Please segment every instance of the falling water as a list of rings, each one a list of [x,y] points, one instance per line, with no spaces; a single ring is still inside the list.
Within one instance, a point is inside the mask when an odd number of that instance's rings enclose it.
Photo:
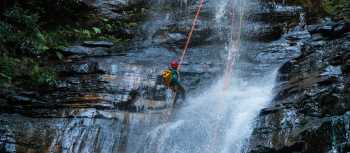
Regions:
[[[231,34],[226,47],[227,61],[227,66],[224,77],[208,88],[199,95],[189,98],[187,106],[173,112],[173,118],[166,123],[159,126],[151,131],[147,135],[147,144],[138,150],[138,152],[149,153],[213,153],[234,153],[245,152],[244,144],[252,132],[252,125],[256,116],[262,108],[266,106],[272,96],[272,90],[276,73],[272,73],[268,76],[263,76],[258,80],[250,80],[246,78],[244,80],[236,75],[231,74],[237,69],[240,69],[239,57],[239,52],[245,52],[240,47],[240,42],[241,28],[238,28],[238,31],[232,27]],[[214,20],[218,21],[227,16],[227,9],[229,4],[238,5],[238,17],[235,22],[242,24],[244,9],[243,1],[233,1],[223,0],[218,3],[220,5]]]
[[[276,75],[275,66],[266,65],[258,63],[243,63],[249,61],[239,54],[254,52],[254,50],[245,50],[246,46],[255,42],[246,42],[240,38],[244,27],[244,19],[247,3],[254,0],[206,0],[206,6],[211,8],[204,11],[216,10],[211,23],[206,24],[216,29],[222,39],[227,39],[225,43],[210,44],[216,48],[226,48],[218,51],[225,57],[226,68],[223,77],[201,91],[201,94],[189,97],[187,102],[172,110],[171,108],[152,111],[139,112],[148,99],[142,97],[140,101],[134,102],[138,109],[134,112],[125,112],[117,110],[99,110],[95,109],[65,110],[61,115],[68,118],[48,119],[24,119],[14,116],[15,120],[8,122],[20,132],[18,137],[23,136],[36,139],[42,138],[36,133],[51,133],[42,142],[49,140],[50,146],[47,152],[61,152],[65,153],[80,152],[89,152],[150,153],[240,153],[246,150],[245,144],[252,132],[254,120],[261,109],[267,105],[271,98]],[[131,53],[132,59],[118,56],[99,59],[99,66],[109,69],[109,74],[103,75],[101,80],[107,84],[111,89],[118,88],[132,89],[143,88],[141,83],[155,84],[151,76],[144,76],[143,74],[155,74],[159,72],[154,69],[147,67],[141,63],[136,65],[142,59],[150,59],[154,57],[167,57],[163,59],[167,61],[173,56],[159,47],[145,48],[144,53],[135,54]],[[145,31],[145,46],[152,44],[155,35],[161,27],[165,27],[177,22],[171,14],[175,10],[160,12],[152,11],[150,19],[142,26],[140,31]],[[181,11],[190,12],[193,0],[176,0],[182,8],[189,8]],[[129,99],[127,95],[112,96],[110,101],[125,101]],[[153,0],[159,2],[154,6],[161,10],[162,5],[175,1],[169,0]],[[300,15],[300,28],[305,27],[304,15]],[[9,150],[16,150],[15,146],[11,143],[5,147]],[[12,142],[17,141],[10,136],[6,141]],[[209,51],[203,47],[195,50]],[[183,12],[176,15],[188,14]],[[254,77],[258,72],[259,78]],[[129,63],[125,61],[135,59]],[[202,12],[210,16],[208,12]],[[259,68],[259,72],[253,71]],[[11,131],[8,135],[14,135]],[[141,96],[146,95],[141,92]],[[211,65],[205,63],[202,65]],[[5,128],[10,130],[13,128]]]

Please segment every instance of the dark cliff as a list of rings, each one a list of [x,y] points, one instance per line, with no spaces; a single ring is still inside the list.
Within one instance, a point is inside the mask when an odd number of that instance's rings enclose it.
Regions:
[[[306,28],[311,37],[305,40],[301,48],[301,52],[299,56],[288,61],[279,70],[277,85],[275,88],[276,95],[270,106],[262,111],[257,119],[257,123],[250,141],[251,153],[323,153],[334,152],[345,153],[350,151],[350,141],[349,137],[350,129],[350,77],[349,73],[350,45],[350,24],[346,21],[321,17],[316,21],[314,20],[306,25]]]

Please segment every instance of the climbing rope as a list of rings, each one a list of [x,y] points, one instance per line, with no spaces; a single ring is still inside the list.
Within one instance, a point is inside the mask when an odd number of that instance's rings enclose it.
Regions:
[[[244,3],[242,4],[241,2],[240,7],[241,5],[239,12],[239,25],[237,35],[237,39],[235,43],[233,40],[233,30],[231,33],[231,47],[229,52],[229,56],[228,63],[226,69],[226,73],[224,76],[224,90],[228,89],[230,86],[230,81],[233,74],[233,67],[239,55],[239,53],[241,46],[241,31],[243,22],[244,12],[243,7],[244,9]],[[234,10],[232,10],[232,26],[234,23]],[[232,8],[234,9],[233,5]],[[236,54],[238,55],[233,55]]]
[[[185,55],[186,55],[188,48],[192,38],[193,33],[195,29],[196,24],[202,8],[204,5],[204,1],[206,0],[200,0],[200,3],[195,15],[195,16],[193,20],[191,29],[189,33],[188,34],[186,43],[182,52],[182,54],[180,58],[179,65],[177,69],[178,72],[180,72],[181,67],[183,63]],[[177,104],[176,103],[176,100],[177,94],[175,91],[174,96],[175,94],[173,101],[173,105]],[[179,78],[177,79],[180,79],[180,75]]]
[[[187,40],[183,50],[182,53],[180,60],[178,69],[176,70],[180,71],[180,69],[183,63],[185,55],[186,55],[188,48],[192,38],[193,32],[194,32],[197,21],[200,14],[200,12],[203,6],[204,6],[204,1],[206,0],[201,0],[198,8],[196,12],[195,17],[193,20],[191,29],[189,33],[188,34]]]

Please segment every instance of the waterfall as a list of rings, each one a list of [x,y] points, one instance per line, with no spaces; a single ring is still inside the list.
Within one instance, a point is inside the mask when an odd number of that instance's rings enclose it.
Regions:
[[[235,14],[236,23],[232,24],[231,35],[227,41],[225,53],[227,56],[227,67],[222,78],[212,85],[208,87],[199,95],[189,98],[187,106],[181,108],[173,113],[173,117],[170,121],[155,128],[147,134],[147,144],[137,151],[141,153],[209,153],[237,153],[244,152],[245,148],[244,145],[251,134],[254,121],[260,110],[266,106],[271,99],[276,72],[272,67],[270,75],[260,77],[259,79],[241,78],[237,72],[246,71],[240,66],[239,53],[248,51],[240,48],[241,40],[241,28],[235,28],[234,25],[242,26],[243,22],[244,5],[245,1],[237,0],[221,0],[216,4],[219,4],[214,21],[218,23],[222,20],[228,20],[228,10],[232,9]],[[219,27],[219,30],[224,29]]]
[[[201,0],[78,0],[84,3],[76,22],[70,27],[68,23],[61,28],[50,24],[40,29],[53,37],[71,32],[79,34],[76,30],[92,31],[101,30],[89,39],[82,37],[74,41],[71,46],[57,50],[64,55],[60,60],[45,54],[40,66],[56,72],[55,85],[46,90],[42,86],[25,88],[28,82],[18,75],[0,94],[1,113],[0,118],[0,152],[97,153],[240,153],[267,152],[312,152],[337,153],[347,152],[350,141],[350,113],[346,103],[349,98],[347,94],[348,90],[347,40],[349,36],[347,32],[348,24],[345,20],[333,21],[317,11],[306,10],[294,1],[278,0],[206,0],[199,16],[196,11],[199,4],[203,4]],[[174,92],[165,86],[161,75],[172,60],[181,57],[185,42],[191,42],[181,65],[180,82],[187,92],[187,99],[178,101],[174,106]],[[32,10],[23,4],[13,9],[21,15],[31,15]],[[190,28],[194,32],[191,41],[187,40]],[[197,25],[193,25],[193,16],[197,19]],[[10,30],[18,29],[15,24]],[[5,18],[12,19],[5,12]],[[277,75],[280,82],[275,82]],[[19,64],[15,58],[15,64]]]

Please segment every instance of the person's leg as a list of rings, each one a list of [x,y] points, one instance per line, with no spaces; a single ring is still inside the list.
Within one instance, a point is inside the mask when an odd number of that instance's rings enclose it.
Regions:
[[[181,93],[181,97],[184,101],[186,98],[186,92],[183,86],[179,85],[180,93]]]
[[[186,93],[184,88],[182,88],[184,87],[179,84],[176,84],[175,87],[175,92],[178,93],[176,94],[180,96],[182,100],[185,100],[186,98]]]

